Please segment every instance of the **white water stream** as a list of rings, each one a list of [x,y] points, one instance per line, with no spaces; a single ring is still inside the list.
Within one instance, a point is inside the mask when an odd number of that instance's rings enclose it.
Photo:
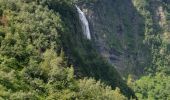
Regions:
[[[77,6],[76,6],[79,16],[80,21],[81,21],[83,32],[83,33],[87,38],[87,39],[91,40],[91,36],[90,32],[89,25],[88,21],[84,13],[83,14],[83,10],[82,12],[81,9]]]

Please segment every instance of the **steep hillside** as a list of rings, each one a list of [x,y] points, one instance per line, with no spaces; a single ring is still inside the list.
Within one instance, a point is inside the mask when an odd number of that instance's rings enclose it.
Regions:
[[[169,75],[169,70],[170,62],[169,58],[170,56],[169,41],[166,41],[170,39],[169,36],[169,28],[170,30],[169,24],[170,26],[169,19],[170,21],[169,16],[170,11],[169,6],[170,8],[170,2],[165,0],[159,1],[161,0],[154,0],[144,1],[142,2],[137,0],[133,0],[134,4],[139,12],[145,19],[145,37],[144,42],[149,48],[151,52],[151,65],[147,67],[147,71],[154,74],[157,72],[159,72],[164,73]]]
[[[170,0],[0,0],[0,99],[5,100],[125,100],[129,99],[150,100],[169,100],[170,96],[170,44]],[[90,29],[91,37],[85,36],[84,28],[80,17],[80,12],[87,17],[89,24],[85,23]]]
[[[82,5],[87,15],[90,22],[92,34],[94,39],[94,43],[98,49],[98,50],[103,56],[105,58],[109,61],[108,62],[115,66],[118,71],[124,76],[130,73],[134,74],[139,75],[143,73],[143,68],[141,68],[150,64],[148,63],[149,57],[148,52],[149,52],[143,43],[144,35],[144,19],[138,12],[134,6],[131,0],[97,0],[96,2],[92,3],[87,3]]]
[[[147,71],[149,66],[154,66],[153,63],[155,64],[157,63],[153,61],[155,57],[153,57],[153,50],[151,50],[151,45],[148,45],[148,42],[146,38],[151,37],[153,36],[148,36],[149,32],[152,30],[156,35],[156,33],[160,34],[164,33],[165,34],[160,37],[166,36],[164,37],[168,38],[168,33],[170,33],[165,30],[169,30],[169,23],[165,14],[166,13],[168,14],[169,10],[165,10],[170,6],[167,5],[169,1],[161,1],[151,0],[147,1],[133,0],[94,0],[96,1],[90,3],[88,2],[80,2],[79,4],[82,8],[86,14],[89,20],[93,39],[94,39],[93,42],[98,50],[98,52],[102,54],[103,57],[107,59],[108,62],[115,66],[115,67],[119,72],[122,76],[127,77],[128,74],[132,74],[136,76],[140,76],[146,74],[146,69]],[[150,15],[144,14],[142,14],[146,12],[150,13]],[[159,29],[163,29],[160,32]],[[154,22],[150,22],[149,20],[153,21]],[[146,10],[144,11],[142,13],[142,10]],[[150,24],[150,26],[148,25],[146,24]],[[142,8],[138,8],[141,7],[142,5]],[[164,41],[165,38],[162,40]],[[135,4],[140,4],[138,5]],[[144,5],[146,4],[147,6]],[[161,28],[158,27],[163,27]]]
[[[170,70],[170,41],[169,43],[170,37],[169,38],[170,30],[170,0],[95,0],[92,2],[80,2],[79,4],[82,8],[89,20],[93,39],[93,42],[101,55],[111,64],[115,66],[115,67],[123,77],[128,77],[127,84],[132,88],[133,88],[139,100],[166,100],[170,98],[169,90],[170,84],[169,80]],[[131,73],[133,75],[127,75]]]
[[[124,94],[129,97],[131,97],[129,96],[135,97],[133,91],[127,86],[125,82],[121,77],[115,68],[111,65],[104,59],[102,57],[97,51],[96,47],[95,49],[95,44],[93,44],[93,39],[92,41],[87,39],[84,36],[82,32],[82,28],[80,22],[77,11],[74,5],[73,7],[67,8],[70,10],[65,10],[64,14],[60,13],[64,22],[64,25],[68,27],[66,30],[65,34],[62,34],[62,43],[63,49],[65,52],[67,56],[67,58],[66,58],[69,64],[73,64],[75,69],[75,73],[78,78],[87,77],[93,77],[98,80],[101,80],[110,85],[114,88],[117,87],[119,87]],[[52,9],[56,10],[57,11],[55,4]]]
[[[108,98],[108,100],[111,100],[116,97],[123,99],[121,100],[128,99],[124,96],[130,97],[135,97],[133,92],[126,84],[121,78],[117,71],[102,58],[96,51],[96,50],[92,44],[92,42],[83,37],[82,33],[82,29],[79,20],[77,12],[72,0],[68,1],[38,0],[4,0],[0,0],[0,99],[21,99],[19,100],[28,99],[30,100],[35,99],[42,99],[46,100],[57,99],[65,100],[76,99],[82,99],[82,100],[99,98],[97,99],[102,100],[104,98]],[[109,87],[100,82],[94,80],[100,80],[106,84],[112,86]],[[69,66],[74,66],[76,76],[74,76],[74,69]],[[92,77],[95,79],[87,79],[84,77]],[[124,97],[120,92],[123,92]]]

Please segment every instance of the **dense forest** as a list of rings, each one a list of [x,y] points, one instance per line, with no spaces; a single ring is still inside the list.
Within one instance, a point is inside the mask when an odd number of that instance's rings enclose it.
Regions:
[[[0,0],[0,100],[82,100],[162,100],[170,100],[170,0]],[[85,13],[89,22],[92,35],[92,39],[90,40],[84,37],[81,21],[79,18],[75,5],[78,5]],[[125,63],[121,61],[115,63],[115,59],[108,59],[103,52],[109,52],[113,51],[118,55],[122,53],[123,57],[120,57]],[[129,5],[135,10],[127,9],[129,12],[124,11]],[[93,15],[90,15],[93,11],[100,12]],[[134,15],[132,16],[128,15],[131,10]],[[114,6],[114,11],[113,12],[109,6]],[[134,23],[128,20],[130,19],[135,20]],[[115,35],[116,31],[117,30],[120,35]],[[104,9],[106,8],[111,10],[106,11]],[[105,49],[100,50],[99,48],[109,48]],[[120,37],[123,41],[118,41]],[[130,1],[131,5],[127,3],[125,3]],[[115,21],[112,23],[112,19]],[[97,45],[103,45],[101,47]],[[111,55],[110,53],[106,55]]]

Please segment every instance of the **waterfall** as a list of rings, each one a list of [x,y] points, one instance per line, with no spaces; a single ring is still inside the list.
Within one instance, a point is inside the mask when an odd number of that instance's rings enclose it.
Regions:
[[[87,38],[87,39],[91,40],[91,36],[90,32],[89,25],[88,21],[85,15],[78,6],[76,6],[79,16],[79,18],[81,22],[82,25],[83,33]]]

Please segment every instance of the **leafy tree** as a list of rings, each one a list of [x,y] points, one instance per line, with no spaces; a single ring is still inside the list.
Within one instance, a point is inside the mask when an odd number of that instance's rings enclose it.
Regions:
[[[169,82],[170,78],[169,76],[166,76],[159,74],[155,76],[147,76],[143,77],[135,82],[133,87],[139,100],[160,100],[160,99],[164,100],[168,100],[170,97],[170,84],[169,86],[170,80]]]

